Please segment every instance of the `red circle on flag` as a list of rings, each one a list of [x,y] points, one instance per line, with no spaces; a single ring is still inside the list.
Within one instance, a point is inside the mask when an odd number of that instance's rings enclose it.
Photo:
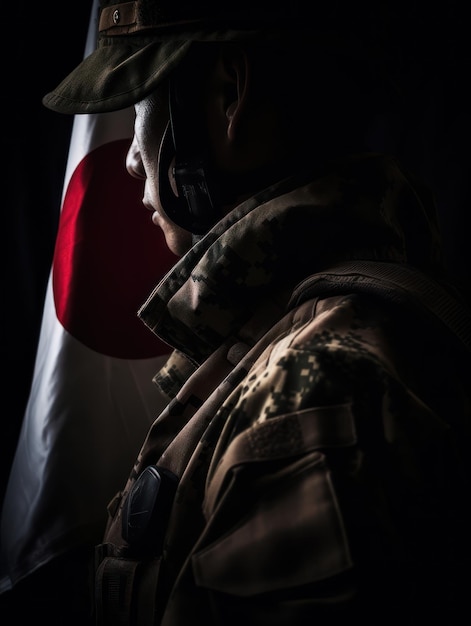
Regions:
[[[177,260],[167,247],[162,231],[151,223],[149,212],[142,206],[143,182],[131,177],[125,169],[125,160],[130,140],[120,140],[105,144],[86,155],[75,170],[67,187],[60,218],[53,263],[53,292],[58,319],[67,331],[79,341],[95,351],[114,357],[128,359],[148,358],[169,353],[170,348],[156,337],[137,316],[137,311],[157,283]]]

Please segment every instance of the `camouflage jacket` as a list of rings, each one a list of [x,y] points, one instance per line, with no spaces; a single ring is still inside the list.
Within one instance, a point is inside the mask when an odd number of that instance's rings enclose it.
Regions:
[[[468,480],[459,464],[469,442],[470,417],[469,372],[469,314],[461,310],[433,277],[440,252],[432,206],[393,159],[367,154],[273,187],[242,203],[191,249],[151,294],[139,313],[144,323],[176,350],[154,380],[169,396],[169,405],[153,424],[126,485],[109,505],[109,521],[102,546],[97,547],[96,589],[98,624],[222,625],[335,624],[357,617],[365,624],[422,623],[425,606],[433,607],[432,616],[459,604],[466,552],[460,506]],[[452,332],[440,316],[452,309]],[[395,267],[401,275],[401,286],[395,285]]]

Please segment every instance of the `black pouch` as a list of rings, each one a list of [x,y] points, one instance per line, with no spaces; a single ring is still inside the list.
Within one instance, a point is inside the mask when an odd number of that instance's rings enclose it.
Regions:
[[[157,466],[148,466],[137,479],[126,500],[123,508],[122,525],[122,535],[129,545],[131,552],[136,555],[144,553],[148,556],[157,556],[162,553],[163,541],[167,526],[170,513],[178,482],[178,477],[168,470]]]

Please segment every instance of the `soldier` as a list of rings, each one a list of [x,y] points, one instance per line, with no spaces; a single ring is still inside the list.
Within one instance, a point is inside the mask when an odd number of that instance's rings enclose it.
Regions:
[[[431,193],[392,156],[375,150],[371,123],[399,100],[394,61],[401,35],[391,25],[383,3],[323,3],[305,14],[293,3],[212,1],[102,0],[97,48],[43,102],[48,108],[65,113],[99,113],[135,106],[135,134],[126,160],[129,173],[145,181],[143,203],[179,261],[137,312],[145,325],[175,350],[154,381],[168,396],[168,406],[152,425],[126,484],[109,506],[109,521],[96,555],[94,610],[98,624],[139,626],[340,624],[357,619],[362,624],[421,624],[431,617],[455,624],[465,590],[469,547],[466,543],[464,493],[470,484],[465,454],[469,452],[470,404],[469,381],[470,315],[445,274],[435,205]]]

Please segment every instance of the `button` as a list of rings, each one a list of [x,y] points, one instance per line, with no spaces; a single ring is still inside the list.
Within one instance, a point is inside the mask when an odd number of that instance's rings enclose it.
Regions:
[[[113,22],[115,25],[119,24],[121,18],[120,13],[118,9],[116,9],[113,13],[112,20],[113,18]]]

